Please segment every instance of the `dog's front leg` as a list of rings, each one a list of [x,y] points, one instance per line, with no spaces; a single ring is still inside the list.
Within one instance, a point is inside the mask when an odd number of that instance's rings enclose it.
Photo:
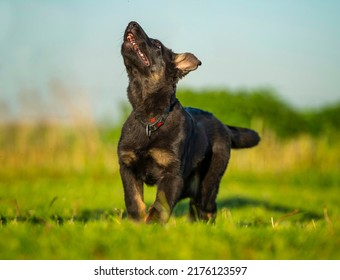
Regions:
[[[128,217],[133,219],[137,221],[144,221],[146,216],[146,208],[143,197],[143,183],[141,180],[137,179],[133,172],[126,166],[122,165],[120,168],[120,172],[123,184],[124,190],[124,195],[126,208],[128,215]]]
[[[168,221],[173,209],[175,206],[180,196],[183,186],[183,181],[181,177],[177,176],[170,175],[166,175],[158,182],[157,187],[157,192],[156,199],[153,205],[150,208],[146,220],[147,223],[165,223]]]

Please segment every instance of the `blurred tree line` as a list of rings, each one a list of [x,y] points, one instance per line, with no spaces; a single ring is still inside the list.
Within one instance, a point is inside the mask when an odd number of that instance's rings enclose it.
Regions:
[[[187,89],[182,89],[177,92],[177,97],[184,106],[195,107],[211,112],[223,122],[231,125],[258,128],[271,130],[278,136],[282,138],[288,138],[296,136],[300,134],[308,134],[312,136],[321,136],[324,134],[337,134],[340,126],[339,120],[340,112],[340,101],[330,105],[319,108],[311,109],[297,109],[278,97],[273,91],[264,89],[248,91],[240,90],[236,91],[222,90],[205,90],[195,91]]]

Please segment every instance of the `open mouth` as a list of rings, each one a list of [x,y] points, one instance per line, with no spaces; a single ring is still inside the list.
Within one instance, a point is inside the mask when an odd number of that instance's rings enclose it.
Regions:
[[[150,63],[148,59],[145,54],[141,51],[138,45],[135,40],[134,35],[132,33],[128,33],[127,37],[127,41],[131,44],[132,44],[134,50],[137,54],[137,55],[144,64],[144,65],[149,66],[150,66]]]

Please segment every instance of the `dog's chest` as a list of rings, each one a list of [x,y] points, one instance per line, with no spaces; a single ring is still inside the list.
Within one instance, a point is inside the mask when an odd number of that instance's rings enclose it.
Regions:
[[[169,165],[173,160],[174,156],[171,152],[163,148],[150,148],[152,149],[143,150],[133,149],[120,151],[119,154],[121,160],[125,165],[130,166],[134,166],[144,164],[156,164],[156,165],[165,167]]]
[[[122,163],[136,172],[140,178],[151,185],[154,184],[155,178],[159,177],[163,171],[169,167],[176,162],[174,154],[171,151],[164,148],[151,148],[144,150],[133,149],[127,150],[122,150],[119,152],[119,156]]]

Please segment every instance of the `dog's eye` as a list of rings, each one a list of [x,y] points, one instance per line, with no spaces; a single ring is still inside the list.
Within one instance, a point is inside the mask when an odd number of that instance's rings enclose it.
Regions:
[[[159,49],[163,48],[162,47],[160,42],[156,40],[153,42],[153,43],[155,47],[157,47]]]

